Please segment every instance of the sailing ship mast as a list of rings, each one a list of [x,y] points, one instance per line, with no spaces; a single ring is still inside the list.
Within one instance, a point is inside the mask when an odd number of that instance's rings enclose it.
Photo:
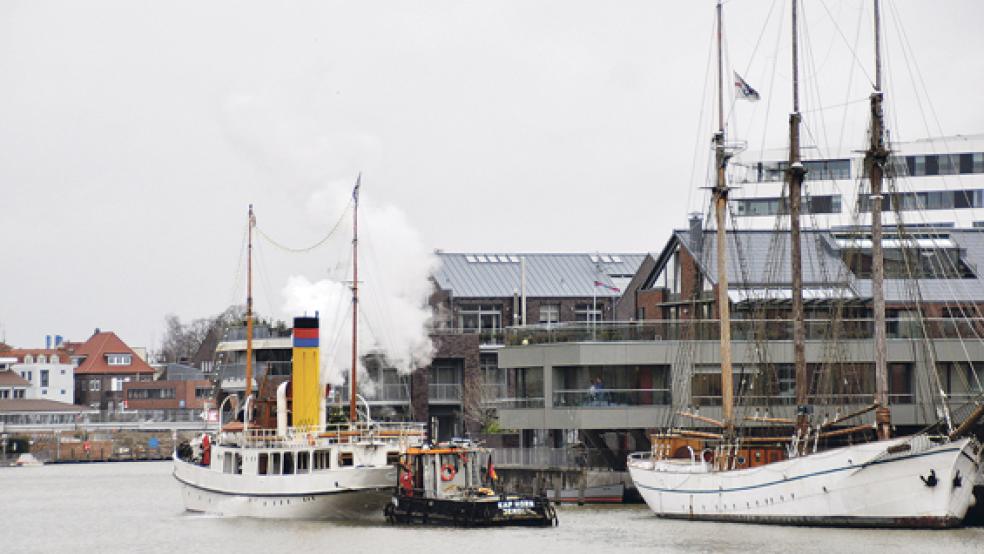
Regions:
[[[805,333],[802,274],[802,249],[800,220],[803,182],[806,171],[801,161],[800,146],[800,128],[801,116],[799,104],[798,59],[798,31],[797,10],[798,0],[792,0],[792,78],[793,110],[789,117],[789,142],[788,191],[789,199],[791,263],[791,288],[795,377],[796,413],[796,423],[797,435],[804,437],[809,428],[808,377],[805,356]]]
[[[891,438],[891,417],[888,400],[888,384],[884,287],[884,264],[882,244],[882,221],[881,216],[883,205],[882,183],[885,163],[889,155],[884,138],[883,99],[881,65],[880,16],[880,0],[873,0],[874,8],[875,70],[874,90],[870,97],[870,114],[871,118],[870,143],[865,158],[865,165],[868,171],[870,181],[872,256],[872,290],[874,327],[875,395],[875,403],[879,406],[876,412],[877,435],[879,440]]]
[[[723,106],[722,14],[722,1],[718,0],[716,9],[717,17],[718,89],[718,105],[719,127],[714,136],[716,169],[716,183],[713,190],[716,224],[718,303],[720,327],[721,386],[722,392],[722,420],[725,440],[730,439],[734,433],[733,400],[733,375],[731,354],[730,311],[728,288],[726,244],[726,218],[729,189],[726,180],[726,169],[729,157],[725,143],[725,124]]]
[[[253,310],[252,285],[252,242],[253,230],[256,222],[252,204],[250,204],[248,214],[248,236],[247,259],[247,274],[246,331],[246,363],[245,386],[244,401],[248,399],[252,393],[252,380],[253,332],[253,325],[254,327],[252,308]],[[249,414],[244,414],[244,421],[249,421]]]
[[[356,401],[357,381],[356,383],[358,356],[358,287],[358,212],[359,190],[361,183],[361,173],[360,173],[353,191],[353,237],[352,241],[353,255],[352,309],[352,339],[349,416],[352,423],[357,422],[357,405]]]

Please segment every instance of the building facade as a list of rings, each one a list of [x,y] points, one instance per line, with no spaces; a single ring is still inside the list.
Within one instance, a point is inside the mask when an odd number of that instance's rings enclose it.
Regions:
[[[48,349],[13,349],[3,353],[3,356],[16,359],[14,363],[10,364],[10,368],[30,383],[26,395],[27,399],[41,399],[73,404],[75,399],[74,372],[74,366],[67,351],[60,349]]]
[[[65,343],[67,351],[75,365],[75,400],[79,404],[103,411],[113,412],[125,410],[124,384],[131,382],[153,381],[155,370],[113,332],[105,332],[98,330],[84,343]]]

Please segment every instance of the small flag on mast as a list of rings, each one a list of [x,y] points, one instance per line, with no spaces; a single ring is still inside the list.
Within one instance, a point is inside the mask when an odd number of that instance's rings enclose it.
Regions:
[[[600,281],[594,281],[594,286],[597,287],[602,287],[609,290],[613,292],[621,292],[621,290],[617,287],[612,286]]]
[[[735,85],[737,97],[751,101],[758,101],[760,98],[760,94],[753,88],[736,72],[734,73],[735,81]]]

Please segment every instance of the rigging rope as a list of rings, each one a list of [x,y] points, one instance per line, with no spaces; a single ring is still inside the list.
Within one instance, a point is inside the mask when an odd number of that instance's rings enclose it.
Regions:
[[[328,234],[310,246],[299,248],[295,248],[284,245],[271,237],[267,234],[259,227],[255,227],[257,234],[276,247],[287,252],[294,253],[305,253],[313,250],[321,246],[331,239],[343,222],[347,213],[352,206],[354,201],[350,199],[346,207],[342,212],[336,222],[329,231]]]

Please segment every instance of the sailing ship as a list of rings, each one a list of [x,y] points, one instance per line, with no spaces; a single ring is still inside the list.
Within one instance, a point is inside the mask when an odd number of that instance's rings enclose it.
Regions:
[[[397,477],[396,463],[409,448],[421,445],[424,435],[423,424],[373,422],[367,418],[360,421],[356,403],[358,288],[358,265],[353,263],[351,392],[348,423],[326,425],[325,385],[320,379],[319,316],[294,318],[292,334],[292,365],[290,378],[271,386],[261,386],[258,396],[253,396],[252,345],[253,331],[252,290],[252,239],[255,219],[251,205],[249,211],[246,325],[246,377],[240,421],[221,422],[224,404],[237,396],[227,396],[219,410],[219,430],[178,446],[173,457],[173,475],[181,485],[184,504],[188,511],[262,518],[325,519],[379,519],[393,492]],[[353,197],[353,260],[358,260],[358,182]]]
[[[648,506],[660,517],[759,523],[883,527],[944,528],[959,525],[974,502],[973,485],[981,465],[981,445],[968,432],[984,413],[984,406],[978,405],[964,421],[946,433],[893,437],[889,406],[881,216],[882,181],[890,158],[882,117],[879,0],[874,0],[876,77],[870,100],[870,143],[865,159],[871,194],[872,293],[875,333],[874,338],[875,394],[871,406],[819,423],[812,421],[805,352],[800,214],[805,169],[800,157],[797,49],[797,0],[792,0],[793,110],[790,116],[790,146],[787,172],[795,370],[796,418],[788,419],[756,416],[744,418],[760,423],[788,425],[793,431],[787,436],[754,436],[743,434],[736,424],[731,356],[726,217],[729,189],[725,172],[733,150],[725,138],[721,41],[722,5],[717,2],[718,129],[714,136],[716,182],[712,192],[716,224],[716,260],[720,330],[722,417],[720,421],[687,411],[678,414],[721,429],[719,433],[674,428],[652,436],[652,451],[630,455],[627,469]],[[837,429],[837,425],[873,412],[877,441],[818,449],[821,440],[851,437],[871,430],[872,423]]]

